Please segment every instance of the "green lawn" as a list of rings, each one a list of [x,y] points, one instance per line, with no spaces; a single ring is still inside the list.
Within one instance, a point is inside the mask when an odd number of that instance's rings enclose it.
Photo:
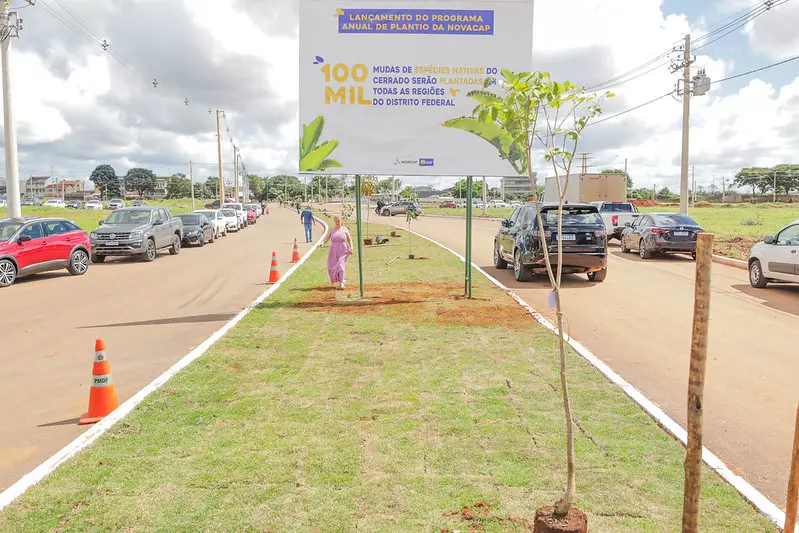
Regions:
[[[91,231],[97,228],[101,219],[104,219],[112,212],[107,210],[99,211],[92,211],[83,209],[77,210],[63,208],[37,207],[24,206],[22,209],[23,216],[53,217],[62,217],[75,222],[84,230]],[[148,201],[148,205],[159,205],[169,208],[172,214],[178,214],[190,212],[192,209],[191,199],[178,199],[180,200]],[[8,209],[4,207],[0,209],[0,221],[8,217]],[[209,200],[202,200],[196,199],[196,208],[201,209]],[[127,201],[129,207],[131,202]]]
[[[357,260],[352,258],[347,291],[328,290],[325,251],[317,252],[288,282],[205,355],[150,397],[128,418],[0,514],[0,531],[364,531],[377,532],[528,531],[536,508],[556,501],[564,483],[564,427],[553,338],[504,293],[477,275],[474,301],[461,300],[462,262],[421,239],[414,241],[414,253],[425,260],[407,261],[407,232],[396,242],[365,251],[366,299],[360,301],[355,287]],[[588,513],[591,532],[679,531],[681,517],[684,450],[631,401],[577,355],[568,354],[577,431],[578,505]],[[703,475],[702,532],[777,532],[728,485],[707,469]]]
[[[789,223],[799,219],[799,205],[791,204],[714,204],[714,207],[695,207],[689,209],[689,214],[705,229],[716,234],[715,248],[717,253],[740,259],[747,259],[750,247],[767,235],[773,235]],[[641,208],[641,212],[679,212],[679,205],[665,205],[652,208]]]
[[[422,205],[423,214],[466,217],[466,208],[450,208],[428,207],[426,205]],[[487,208],[487,216],[491,218],[508,218],[513,213],[514,209],[512,208]],[[483,208],[473,208],[473,217],[483,217]]]

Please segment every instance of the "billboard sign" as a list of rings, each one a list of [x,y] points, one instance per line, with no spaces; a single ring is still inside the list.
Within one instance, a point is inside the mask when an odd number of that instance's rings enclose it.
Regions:
[[[477,103],[466,95],[472,90],[483,90],[485,78],[498,76],[501,70],[530,71],[532,67],[533,0],[300,0],[300,173],[317,173],[440,176],[480,175],[498,176],[518,174],[509,162],[498,157],[496,148],[458,123],[457,118],[470,116]]]

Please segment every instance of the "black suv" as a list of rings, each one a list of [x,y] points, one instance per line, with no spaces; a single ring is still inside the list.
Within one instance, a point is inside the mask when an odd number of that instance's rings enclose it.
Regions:
[[[587,273],[589,280],[599,282],[604,281],[607,275],[607,242],[604,223],[596,206],[582,203],[566,203],[563,208],[563,218],[561,239],[563,244],[563,273]],[[536,215],[535,204],[530,203],[516,208],[510,218],[504,221],[494,243],[494,266],[498,269],[505,269],[509,263],[513,265],[515,278],[519,282],[531,281],[533,274],[544,274],[546,270],[543,246]],[[551,263],[555,266],[557,262],[557,240],[558,204],[542,203],[540,208],[544,224],[545,241],[549,249]]]

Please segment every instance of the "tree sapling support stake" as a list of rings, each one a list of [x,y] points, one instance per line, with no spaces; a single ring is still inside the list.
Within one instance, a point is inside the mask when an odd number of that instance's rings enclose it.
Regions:
[[[786,510],[786,519],[783,531],[787,533],[794,533],[796,528],[797,514],[797,505],[799,505],[799,406],[797,412],[791,464],[788,488]]]

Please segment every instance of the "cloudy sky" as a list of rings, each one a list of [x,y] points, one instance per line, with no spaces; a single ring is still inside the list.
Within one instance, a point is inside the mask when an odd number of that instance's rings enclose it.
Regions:
[[[188,160],[198,162],[194,176],[214,175],[216,155],[215,119],[207,109],[225,109],[228,119],[222,125],[226,161],[232,161],[230,136],[239,144],[248,170],[261,174],[296,172],[298,66],[298,0],[38,0],[28,7],[25,0],[12,0],[24,24],[23,36],[13,42],[14,92],[22,177],[53,174],[73,178],[85,177],[99,163],[112,163],[120,174],[134,166],[152,167],[157,173],[188,172]],[[715,80],[799,55],[799,0],[789,0],[716,42],[701,38],[761,2],[746,0],[537,0],[534,33],[534,68],[585,86],[605,83],[671,50],[689,32],[700,45],[694,70],[702,68]],[[799,61],[712,86],[710,94],[692,100],[691,157],[698,184],[721,186],[722,176],[728,180],[740,167],[799,162],[799,67]],[[592,168],[622,167],[625,159],[636,186],[678,188],[682,106],[669,95],[648,106],[587,128],[580,151],[589,152]],[[678,76],[670,73],[668,55],[611,86],[617,97],[604,106],[607,117],[672,91]],[[454,181],[449,178],[406,178],[406,183],[444,185]]]

